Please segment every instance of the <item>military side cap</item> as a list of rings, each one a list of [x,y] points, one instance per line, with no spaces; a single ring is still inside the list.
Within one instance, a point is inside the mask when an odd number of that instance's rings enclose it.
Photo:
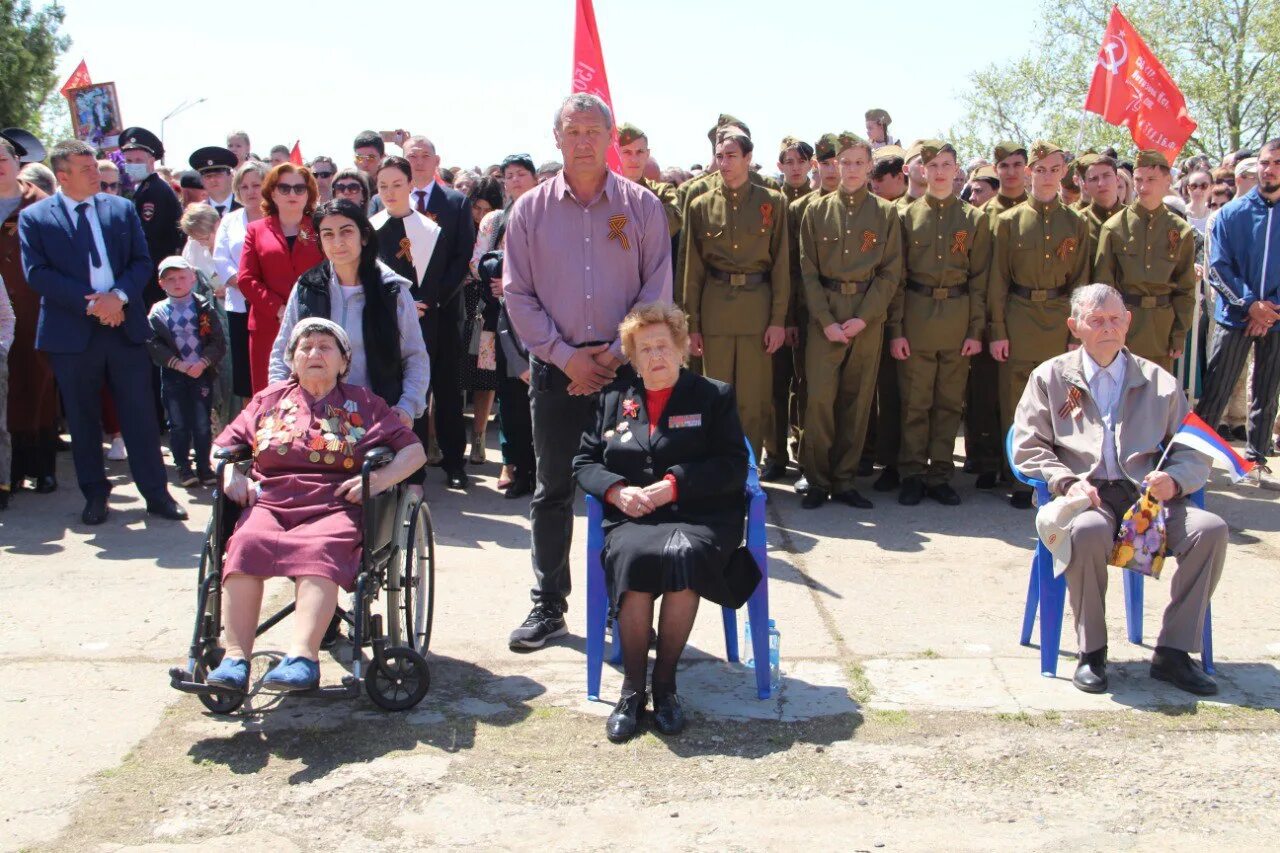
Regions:
[[[720,129],[727,125],[732,125],[741,128],[748,137],[750,137],[750,130],[746,124],[729,114],[720,114],[716,124],[708,133],[708,137],[710,141],[715,142]]]
[[[869,143],[857,134],[850,131],[845,131],[838,135],[837,140],[837,153],[852,147],[861,145],[869,147]]]
[[[1073,163],[1073,170],[1080,175],[1084,174],[1088,168],[1102,159],[1102,155],[1091,151],[1081,154]]]
[[[998,175],[994,167],[990,165],[985,165],[977,168],[972,174],[971,179],[978,179],[999,180]]]
[[[181,188],[186,189],[203,189],[204,187],[200,173],[190,170],[183,170],[178,177]]]
[[[1158,150],[1152,149],[1147,149],[1139,151],[1135,160],[1135,167],[1139,168],[1144,167],[1160,167],[1169,168],[1170,164],[1164,153]]]
[[[1033,164],[1043,160],[1054,154],[1063,154],[1065,160],[1065,153],[1061,147],[1051,142],[1041,140],[1036,142],[1030,147],[1028,164]]]
[[[906,151],[901,146],[894,144],[887,144],[876,148],[873,154],[873,160],[877,162],[888,159],[895,158],[901,158],[905,160]]]
[[[807,160],[813,157],[814,147],[794,136],[787,136],[782,139],[780,145],[779,156],[785,155],[786,152],[793,149],[797,150],[801,157]]]
[[[915,140],[906,151],[904,155],[904,163],[909,164],[914,158],[922,156],[922,145],[927,140]]]
[[[1027,155],[1027,148],[1020,143],[1015,141],[1001,141],[996,144],[994,148],[994,161],[998,163],[1008,158],[1017,154]]]
[[[158,137],[147,129],[139,127],[132,127],[124,129],[119,137],[121,151],[136,149],[143,150],[160,159],[164,158],[164,146]]]
[[[639,128],[633,124],[629,123],[623,123],[618,130],[618,145],[623,146],[628,145],[641,138],[647,138],[647,135]]]
[[[34,135],[23,129],[10,127],[0,130],[0,136],[9,141],[13,146],[19,162],[24,163],[42,162],[46,156],[46,152],[44,146]]]
[[[834,158],[838,152],[840,143],[838,135],[833,133],[826,133],[821,136],[815,145],[815,156],[820,162]]]
[[[865,114],[865,121],[874,121],[886,127],[892,122],[891,116],[886,110],[877,108],[869,109]]]
[[[941,153],[949,151],[954,153],[954,148],[944,141],[936,139],[927,139],[919,142],[919,153],[923,164],[927,164]]]
[[[223,169],[234,170],[238,163],[236,155],[228,149],[220,146],[208,146],[200,149],[191,154],[188,161],[191,168],[201,173]]]

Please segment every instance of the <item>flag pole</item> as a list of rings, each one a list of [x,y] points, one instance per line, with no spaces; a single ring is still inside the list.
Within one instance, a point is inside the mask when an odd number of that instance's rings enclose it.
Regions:
[[[1078,158],[1083,145],[1087,119],[1088,113],[1088,109],[1082,109],[1077,140],[1074,149],[1072,153]]]

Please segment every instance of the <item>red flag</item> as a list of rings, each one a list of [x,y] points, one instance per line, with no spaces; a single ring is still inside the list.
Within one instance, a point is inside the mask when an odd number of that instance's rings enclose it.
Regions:
[[[291,163],[298,166],[303,166],[304,162],[300,147],[300,140],[296,140],[290,154],[289,161]]]
[[[1171,165],[1198,125],[1189,116],[1183,95],[1164,67],[1149,49],[1137,31],[1115,6],[1112,11],[1102,43],[1084,109],[1100,115],[1110,124],[1128,126],[1139,149],[1157,149],[1162,151]]]
[[[574,58],[571,93],[585,92],[600,97],[615,116],[614,140],[608,152],[608,163],[610,168],[617,173],[621,168],[620,156],[616,139],[616,113],[613,108],[605,66],[602,47],[596,23],[592,0],[577,0],[574,48]]]
[[[80,63],[60,89],[60,93],[65,97],[70,90],[86,86],[91,85],[91,78],[87,68],[86,62],[82,59]]]

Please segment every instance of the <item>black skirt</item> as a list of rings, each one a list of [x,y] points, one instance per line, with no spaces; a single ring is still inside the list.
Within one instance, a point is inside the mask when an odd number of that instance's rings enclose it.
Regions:
[[[248,312],[228,312],[227,314],[228,328],[228,341],[231,360],[231,385],[233,394],[247,399],[253,397],[249,363],[248,332]]]

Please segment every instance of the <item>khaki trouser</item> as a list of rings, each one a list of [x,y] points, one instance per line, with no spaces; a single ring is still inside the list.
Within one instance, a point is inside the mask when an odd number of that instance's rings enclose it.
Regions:
[[[1157,644],[1196,654],[1201,650],[1203,625],[1209,602],[1223,569],[1228,533],[1227,525],[1220,517],[1190,505],[1184,498],[1167,502],[1167,556],[1176,557],[1178,564],[1170,585],[1171,600],[1165,612]],[[1110,571],[1107,562],[1113,548],[1120,519],[1137,498],[1137,488],[1127,483],[1109,483],[1098,486],[1103,507],[1087,509],[1074,519],[1070,532],[1072,555],[1065,574],[1081,653],[1093,652],[1107,645],[1107,631],[1105,621],[1105,595]]]
[[[897,362],[902,412],[901,442],[898,467],[901,478],[923,477],[927,485],[941,485],[950,481],[954,472],[953,458],[955,441],[961,420],[969,361],[956,347],[943,350],[912,350],[908,360]]]
[[[1001,425],[1000,388],[998,363],[990,356],[984,339],[984,351],[970,358],[970,369],[967,386],[964,421],[965,427],[965,454],[975,473],[997,473],[1004,453],[1004,438],[1000,431]]]
[[[704,375],[730,384],[734,387],[743,430],[751,444],[757,461],[762,459],[763,443],[773,423],[772,398],[772,356],[766,353],[763,344],[763,329],[759,334],[739,335],[704,335],[703,368]]]
[[[1126,345],[1131,352],[1156,363],[1167,371],[1172,371],[1172,360],[1169,356],[1170,338],[1174,320],[1174,309],[1170,306],[1159,306],[1151,308],[1143,308],[1138,306],[1126,305],[1132,316],[1131,326],[1126,336]]]
[[[853,488],[870,416],[883,337],[882,323],[866,326],[848,345],[832,343],[816,324],[810,324],[806,349],[807,406],[804,419],[805,430],[801,444],[800,461],[812,488],[838,494]]]

